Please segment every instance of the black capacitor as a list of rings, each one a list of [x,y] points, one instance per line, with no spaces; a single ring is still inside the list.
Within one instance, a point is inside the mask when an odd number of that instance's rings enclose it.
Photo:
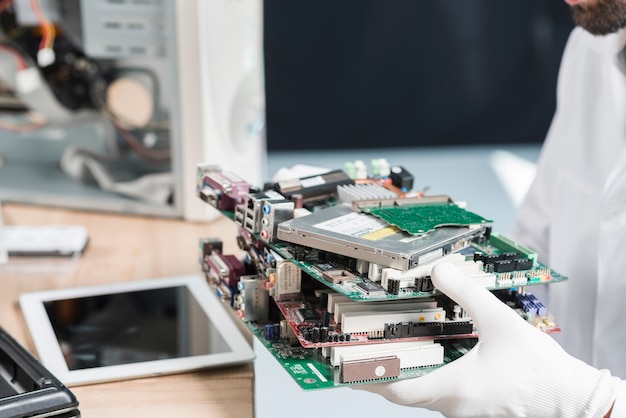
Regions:
[[[322,307],[326,306],[328,302],[328,295],[326,292],[322,292],[320,295],[319,300],[319,306]]]
[[[324,327],[328,327],[329,326],[331,314],[329,312],[325,312],[324,315],[323,321],[323,325]]]
[[[320,328],[319,339],[321,342],[327,341],[328,337],[329,328],[326,326]]]
[[[311,337],[311,341],[315,343],[319,342],[320,340],[320,328],[318,327],[314,327],[312,330]]]
[[[278,323],[272,325],[272,338],[273,340],[277,340],[280,339],[280,324]]]

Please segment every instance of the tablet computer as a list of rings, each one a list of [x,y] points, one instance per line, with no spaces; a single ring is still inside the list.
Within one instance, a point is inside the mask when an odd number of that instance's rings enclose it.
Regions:
[[[190,275],[176,277],[146,280],[77,288],[59,289],[21,294],[20,304],[41,361],[60,381],[69,386],[175,373],[213,367],[245,363],[254,359],[254,352],[205,280],[201,276]]]

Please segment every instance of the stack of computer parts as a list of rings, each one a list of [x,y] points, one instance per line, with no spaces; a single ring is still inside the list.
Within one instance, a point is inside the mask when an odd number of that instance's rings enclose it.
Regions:
[[[479,337],[468,314],[458,304],[434,288],[430,276],[433,265],[443,262],[453,263],[471,279],[486,287],[529,322],[548,333],[561,331],[547,310],[528,288],[533,285],[562,282],[568,278],[538,261],[536,252],[493,231],[493,222],[467,210],[447,196],[429,196],[413,189],[413,177],[404,167],[392,167],[383,159],[374,161],[368,170],[362,162],[346,163],[345,167],[322,174],[272,183],[257,188],[233,173],[214,165],[198,165],[196,192],[200,198],[218,209],[239,226],[237,240],[241,254],[223,254],[221,239],[208,237],[199,242],[199,260],[209,282],[296,382],[305,390],[310,390],[419,377],[464,355],[475,345]]]

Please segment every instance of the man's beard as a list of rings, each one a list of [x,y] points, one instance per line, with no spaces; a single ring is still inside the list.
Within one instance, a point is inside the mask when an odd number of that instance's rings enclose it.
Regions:
[[[597,4],[593,5],[581,4],[572,5],[573,16],[576,24],[592,34],[597,35],[604,35],[616,32],[620,29],[626,26],[626,3],[622,0],[599,0]]]

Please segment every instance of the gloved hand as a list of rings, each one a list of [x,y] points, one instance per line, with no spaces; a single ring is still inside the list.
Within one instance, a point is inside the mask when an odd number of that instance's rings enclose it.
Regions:
[[[394,382],[359,385],[352,388],[378,393],[394,403],[425,408],[441,412],[447,416],[478,417],[495,416],[518,417],[602,417],[609,411],[616,397],[621,380],[613,376],[606,370],[598,370],[569,355],[550,337],[525,321],[516,313],[483,287],[471,281],[452,264],[440,264],[433,268],[432,280],[436,288],[450,297],[468,311],[478,331],[479,341],[471,351],[459,359],[422,377]]]

